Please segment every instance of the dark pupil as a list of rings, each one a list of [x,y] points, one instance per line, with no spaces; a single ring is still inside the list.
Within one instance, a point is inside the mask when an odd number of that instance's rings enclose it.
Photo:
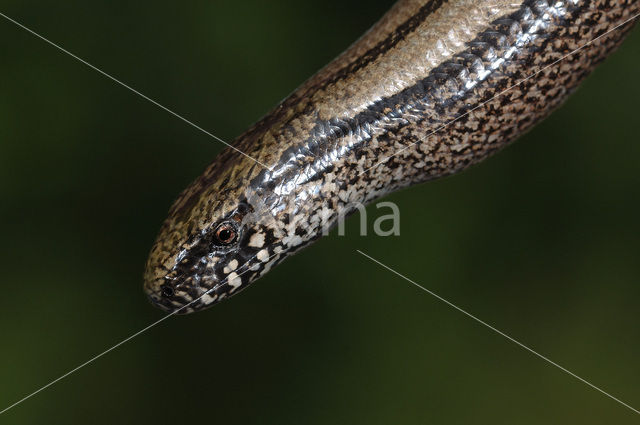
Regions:
[[[232,239],[233,235],[233,232],[229,229],[224,228],[226,229],[221,229],[218,234],[219,239],[223,242],[228,242]]]
[[[161,290],[163,296],[166,297],[171,297],[173,296],[175,292],[172,286],[163,286]]]

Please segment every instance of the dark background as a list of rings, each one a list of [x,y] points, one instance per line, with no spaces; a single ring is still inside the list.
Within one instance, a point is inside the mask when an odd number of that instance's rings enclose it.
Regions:
[[[368,424],[625,424],[638,423],[639,416],[357,254],[356,248],[364,251],[639,409],[640,403],[639,231],[640,193],[638,122],[640,31],[636,31],[558,112],[506,151],[459,176],[413,188],[387,197],[401,207],[401,237],[358,236],[357,216],[347,222],[347,237],[328,236],[280,266],[243,294],[200,314],[171,318],[1,416],[0,423],[21,424],[65,423]],[[171,202],[224,146],[0,17],[0,221],[3,233],[0,248],[0,410],[164,315],[145,301],[140,280],[148,251]],[[106,0],[50,2],[4,0],[1,11],[226,140],[230,140],[351,43],[393,4],[391,0],[257,1],[122,1]]]

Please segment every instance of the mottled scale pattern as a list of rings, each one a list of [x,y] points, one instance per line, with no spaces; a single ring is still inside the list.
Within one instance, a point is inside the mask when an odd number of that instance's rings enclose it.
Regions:
[[[623,23],[640,12],[639,0],[486,0],[401,0],[362,38],[303,85],[235,141],[234,146],[259,162],[230,149],[223,151],[205,171],[175,202],[150,254],[145,275],[145,289],[151,300],[169,311],[184,313],[200,310],[242,290],[287,257],[321,236],[342,215],[348,214],[357,203],[367,203],[400,188],[459,172],[498,151],[553,111],[603,59],[617,47],[634,22]]]

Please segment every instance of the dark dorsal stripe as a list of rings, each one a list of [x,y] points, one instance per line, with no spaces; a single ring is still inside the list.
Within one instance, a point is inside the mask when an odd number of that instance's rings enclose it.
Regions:
[[[410,34],[416,30],[427,18],[449,0],[430,0],[420,8],[418,12],[412,16],[384,39],[365,53],[354,61],[349,63],[335,73],[328,79],[322,82],[320,87],[324,87],[333,84],[366,67],[406,38]],[[314,91],[319,87],[315,86]]]

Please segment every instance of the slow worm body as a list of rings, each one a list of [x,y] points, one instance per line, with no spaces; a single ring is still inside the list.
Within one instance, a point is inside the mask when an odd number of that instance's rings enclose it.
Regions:
[[[231,149],[224,150],[198,179],[182,193],[170,211],[150,254],[145,274],[145,290],[152,301],[167,310],[185,313],[202,309],[240,291],[287,257],[321,236],[324,230],[359,203],[369,202],[400,188],[456,173],[500,150],[552,111],[622,40],[632,24],[610,31],[640,12],[639,0],[400,0],[367,34],[308,81],[235,141],[234,146],[255,161]]]

